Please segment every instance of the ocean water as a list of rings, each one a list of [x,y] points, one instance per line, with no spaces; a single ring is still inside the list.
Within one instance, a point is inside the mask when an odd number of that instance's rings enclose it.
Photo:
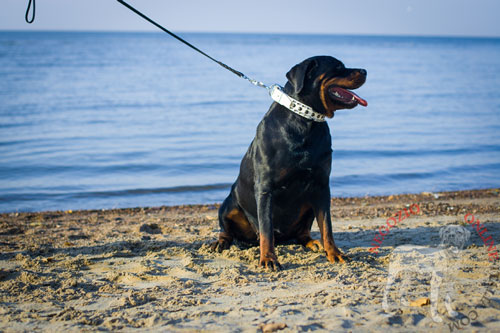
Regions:
[[[0,212],[92,209],[222,202],[238,173],[240,161],[255,133],[255,128],[272,102],[266,91],[251,85],[162,33],[102,33],[0,32]],[[368,101],[368,107],[339,112],[329,122],[334,148],[331,184],[332,196],[358,196],[500,187],[500,39],[397,37],[225,34],[182,34],[186,39],[214,57],[254,78],[269,83],[286,83],[285,73],[295,64],[312,55],[333,55],[349,66],[368,69],[367,83],[356,92]]]

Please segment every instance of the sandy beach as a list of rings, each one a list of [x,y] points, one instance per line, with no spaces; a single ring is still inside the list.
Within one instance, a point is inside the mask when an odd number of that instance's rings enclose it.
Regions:
[[[387,331],[443,332],[459,330],[486,332],[500,332],[500,292],[498,260],[494,260],[494,248],[483,245],[492,242],[500,249],[500,189],[485,190],[374,197],[331,199],[335,243],[351,260],[344,264],[330,264],[322,253],[316,253],[295,244],[278,245],[277,253],[284,270],[274,273],[258,267],[258,248],[238,243],[221,254],[211,252],[208,245],[218,234],[217,205],[29,213],[0,214],[0,332],[40,331],[191,331],[244,332],[273,331],[287,332],[306,331]],[[445,266],[431,262],[439,250],[441,228],[448,225],[462,226],[471,234],[463,248],[445,259]],[[396,258],[394,248],[409,245],[431,250],[423,269],[415,269]],[[431,313],[432,270],[439,270],[437,313],[441,323]],[[402,270],[384,296],[390,269]],[[379,240],[378,253],[369,250],[381,229],[386,235]],[[396,226],[384,229],[389,217],[398,218],[398,212],[403,212]],[[465,215],[472,216],[481,224],[466,223]],[[312,236],[319,239],[319,231],[314,224]],[[389,301],[389,310],[383,307],[384,297]],[[456,314],[452,317],[446,308],[448,304]],[[412,205],[417,205],[412,214],[406,214]],[[445,295],[447,289],[452,291],[447,302]]]

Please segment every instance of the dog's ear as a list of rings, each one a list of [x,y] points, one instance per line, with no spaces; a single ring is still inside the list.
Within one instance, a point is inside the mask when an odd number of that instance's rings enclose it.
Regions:
[[[304,86],[304,82],[307,76],[310,75],[312,70],[318,66],[317,60],[313,59],[308,59],[296,65],[286,74],[287,79],[294,89],[294,94],[299,94],[302,90]]]

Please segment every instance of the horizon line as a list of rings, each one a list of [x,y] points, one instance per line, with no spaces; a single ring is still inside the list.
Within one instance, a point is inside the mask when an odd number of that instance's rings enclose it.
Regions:
[[[445,38],[468,39],[500,39],[500,36],[490,35],[471,35],[449,34],[400,34],[366,33],[340,33],[306,32],[279,32],[225,31],[204,31],[188,30],[184,31],[180,30],[175,33],[184,34],[213,34],[228,35],[232,34],[245,35],[269,35],[298,36],[322,36],[367,37],[383,37],[420,38]],[[0,33],[8,32],[19,33],[115,33],[150,34],[163,33],[159,30],[115,30],[69,29],[43,29],[39,30],[29,29],[0,29]]]

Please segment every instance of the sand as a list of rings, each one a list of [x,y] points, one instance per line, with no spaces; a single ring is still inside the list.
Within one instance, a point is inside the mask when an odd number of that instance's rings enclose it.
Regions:
[[[473,214],[487,229],[481,236],[488,236],[500,250],[500,189],[376,197],[332,199],[333,230],[336,243],[351,260],[345,264],[330,264],[323,255],[295,244],[278,245],[277,252],[283,271],[269,271],[258,267],[258,248],[238,243],[221,254],[211,252],[208,245],[218,234],[217,205],[30,213],[0,214],[0,331],[183,331],[251,332],[342,331],[408,331],[423,332],[459,330],[499,332],[500,328],[500,295],[498,261],[490,261],[489,251],[474,226],[463,221],[466,214]],[[447,225],[463,225],[471,234],[464,249],[445,260],[450,268],[442,274],[436,310],[441,321],[436,323],[430,312],[431,270],[444,268],[441,263],[421,268],[398,261],[393,250],[398,246],[410,244],[428,248],[437,247],[440,242],[439,229]],[[417,203],[420,212],[408,216],[388,231],[377,253],[370,252],[374,238],[387,219]],[[389,309],[383,309],[384,290],[387,285],[389,269],[413,268],[397,276],[387,295]],[[449,304],[456,313],[454,318],[446,310],[445,291],[450,285],[452,292]],[[312,235],[319,239],[319,232],[315,224]]]

